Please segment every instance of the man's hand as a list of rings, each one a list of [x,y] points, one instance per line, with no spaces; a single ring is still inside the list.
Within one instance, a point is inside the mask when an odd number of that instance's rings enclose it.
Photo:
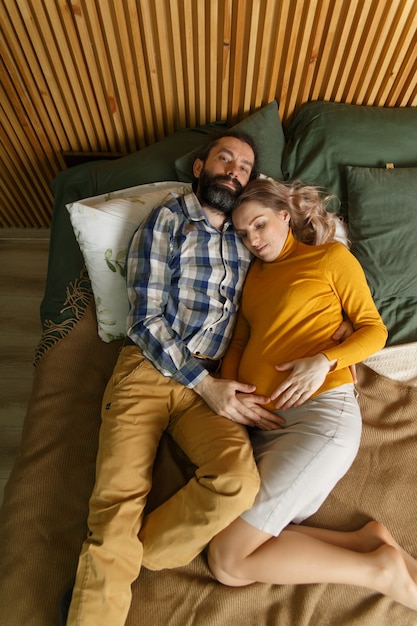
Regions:
[[[337,343],[342,343],[346,339],[353,334],[354,328],[350,320],[346,318],[340,325],[332,336],[331,339]]]
[[[275,430],[280,428],[285,423],[285,419],[268,410],[263,409],[259,404],[259,396],[252,394],[246,394],[238,393],[237,397],[242,404],[256,412],[260,418],[258,422],[253,425],[262,430]]]
[[[341,324],[332,336],[332,340],[338,343],[343,343],[343,341],[349,337],[354,333],[354,329],[353,325],[349,319],[347,319],[341,323]],[[357,381],[356,367],[354,363],[348,368],[350,369],[353,381],[356,385]]]
[[[255,386],[245,384],[230,380],[218,379],[208,375],[199,383],[193,388],[204,400],[215,413],[238,423],[248,426],[255,426],[267,430],[278,427],[284,420],[265,409],[260,405],[267,404],[271,399],[267,397],[254,395]]]
[[[324,354],[320,353],[312,357],[308,357],[296,360],[276,366],[276,370],[281,371],[291,371],[288,376],[276,389],[271,396],[271,401],[273,401],[277,409],[284,409],[299,406],[309,399],[317,389],[321,387],[329,371],[337,362],[330,362]]]

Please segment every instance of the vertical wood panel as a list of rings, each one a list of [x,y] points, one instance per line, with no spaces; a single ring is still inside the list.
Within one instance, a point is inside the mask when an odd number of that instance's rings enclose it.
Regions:
[[[104,89],[98,62],[95,42],[91,24],[83,11],[80,3],[70,3],[66,0],[59,0],[59,9],[64,18],[68,32],[72,34],[71,43],[72,54],[80,77],[78,87],[76,83],[73,88],[78,97],[84,98],[89,116],[92,121],[94,135],[85,138],[85,142],[91,143],[97,151],[108,151],[112,150],[111,138],[114,134],[108,112],[108,103],[106,90]]]
[[[417,93],[417,37],[414,35],[404,60],[402,67],[403,71],[402,73],[398,72],[395,80],[387,99],[386,106],[407,106],[407,103],[412,103],[417,101],[416,97]],[[408,76],[412,76],[416,77],[414,81],[409,80]]]
[[[220,96],[217,111],[217,118],[221,120],[226,119],[228,112],[228,89],[230,78],[230,64],[232,32],[232,0],[226,0],[220,5],[219,18],[223,20],[223,40],[222,44],[223,48],[223,54],[219,58],[221,59],[221,63],[219,75],[220,85],[219,90]]]
[[[207,113],[209,119],[216,119],[217,115],[218,83],[219,53],[221,56],[223,43],[222,36],[222,31],[219,27],[219,8],[218,3],[208,2],[206,5],[207,16],[206,21],[207,39],[206,43],[207,53],[207,70],[206,74],[207,92],[207,97],[206,101]]]
[[[185,87],[186,79],[182,50],[182,42],[183,38],[182,27],[182,20],[180,15],[179,0],[173,0],[170,4],[170,23],[172,36],[171,36],[173,72],[174,89],[174,93],[176,97],[178,127],[182,128],[187,126],[186,103]]]
[[[417,106],[417,0],[0,0],[1,89],[0,94],[0,227],[40,227],[49,225],[53,201],[50,183],[63,166],[62,151],[134,152],[181,128],[221,119],[235,122],[275,98],[284,126],[305,101],[320,99],[384,106]]]
[[[396,77],[404,65],[404,60],[412,41],[416,42],[417,16],[417,3],[413,0],[406,0],[397,10],[394,21],[389,29],[387,29],[387,44],[384,48],[384,56],[377,65],[376,72],[377,76],[371,81],[371,90],[366,100],[372,103],[385,102],[391,89]]]
[[[181,17],[182,15],[183,32],[181,45],[185,66],[186,90],[185,88],[188,124],[192,126],[197,125],[197,108],[195,105],[195,101],[197,89],[196,76],[198,69],[195,65],[196,59],[194,52],[194,47],[193,43],[195,35],[193,28],[193,4],[192,0],[182,0]]]

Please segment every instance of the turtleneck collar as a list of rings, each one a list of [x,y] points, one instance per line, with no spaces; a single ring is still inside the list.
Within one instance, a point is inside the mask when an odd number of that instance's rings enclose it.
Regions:
[[[278,257],[274,261],[268,262],[260,261],[265,265],[269,265],[274,263],[278,263],[287,258],[291,256],[296,249],[299,242],[294,236],[294,235],[292,230],[290,226],[288,234],[283,247]]]

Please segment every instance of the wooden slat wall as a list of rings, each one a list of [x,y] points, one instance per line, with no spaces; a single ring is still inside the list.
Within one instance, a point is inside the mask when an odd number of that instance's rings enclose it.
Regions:
[[[318,99],[384,106],[417,106],[417,0],[0,0],[1,72],[0,115],[0,227],[42,227],[50,225],[52,198],[50,183],[63,166],[62,151],[133,152],[181,128],[224,118],[234,122],[276,98],[284,126],[305,101]]]

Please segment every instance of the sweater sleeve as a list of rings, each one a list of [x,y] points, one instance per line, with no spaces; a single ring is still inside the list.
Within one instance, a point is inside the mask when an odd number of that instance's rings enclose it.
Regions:
[[[238,373],[240,361],[248,340],[250,331],[249,326],[240,308],[231,342],[223,359],[221,371],[221,377],[225,379],[234,380],[238,380]]]
[[[375,305],[362,267],[354,255],[341,244],[335,244],[330,247],[325,261],[327,265],[325,270],[328,274],[330,284],[339,298],[343,309],[351,321],[355,332],[347,339],[333,348],[322,351],[330,361],[337,359],[336,369],[340,369],[361,361],[384,347],[388,335],[387,330]]]

